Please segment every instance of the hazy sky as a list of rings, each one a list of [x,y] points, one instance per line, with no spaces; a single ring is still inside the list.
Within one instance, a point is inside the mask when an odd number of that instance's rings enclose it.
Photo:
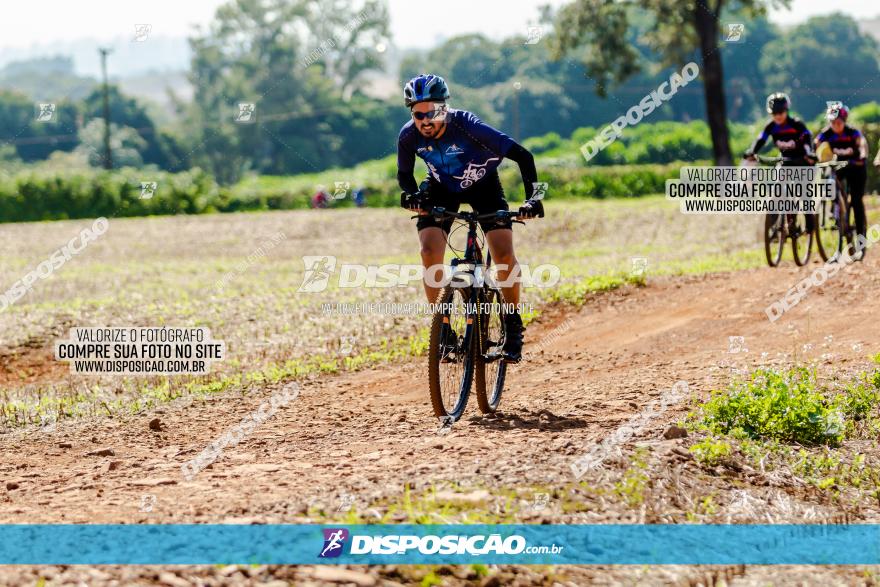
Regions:
[[[189,33],[193,24],[205,24],[224,0],[41,0],[37,2],[6,0],[0,24],[0,46],[21,48],[86,38],[106,40],[133,35],[136,22],[150,24],[154,35],[180,36]],[[444,0],[426,3],[409,0],[389,0],[393,40],[400,47],[431,46],[439,37],[479,31],[498,38],[516,33],[525,34],[525,27],[537,17],[537,6],[547,2],[557,6],[566,0]],[[782,24],[798,23],[810,16],[840,10],[859,18],[872,18],[880,15],[880,5],[874,0],[792,0],[792,11],[782,11],[772,14],[772,20]]]

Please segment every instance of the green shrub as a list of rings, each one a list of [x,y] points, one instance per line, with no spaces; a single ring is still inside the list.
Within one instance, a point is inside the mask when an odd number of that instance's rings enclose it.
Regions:
[[[709,437],[691,446],[689,450],[693,454],[696,461],[701,464],[710,467],[716,466],[722,462],[733,453],[733,448],[730,443],[710,437]]]
[[[558,198],[595,198],[599,199],[627,197],[636,197],[664,192],[666,179],[678,177],[679,165],[594,166],[569,165],[543,166],[538,162],[539,180],[548,183],[547,199]],[[501,172],[502,183],[509,200],[514,201],[521,200],[524,194],[519,170],[515,167],[509,166]]]
[[[0,182],[0,221],[33,221],[104,216],[140,216],[162,214],[194,214],[223,210],[228,203],[220,195],[218,187],[210,176],[199,169],[175,174],[146,170],[123,169],[115,172],[97,171],[80,171],[68,173],[50,173],[26,172]],[[141,198],[141,185],[143,181],[156,182],[157,188],[151,198]]]
[[[852,124],[858,125],[866,123],[880,123],[880,105],[876,102],[870,102],[854,107],[851,112],[851,116]]]
[[[543,136],[530,138],[523,141],[523,146],[535,155],[542,154],[557,148],[563,145],[564,141],[560,135],[554,131]]]
[[[838,399],[825,397],[817,387],[815,374],[802,367],[783,372],[764,369],[756,371],[749,381],[734,383],[728,390],[715,392],[702,408],[702,426],[714,435],[739,434],[754,438],[774,439],[808,445],[837,445],[844,436],[844,407]]]

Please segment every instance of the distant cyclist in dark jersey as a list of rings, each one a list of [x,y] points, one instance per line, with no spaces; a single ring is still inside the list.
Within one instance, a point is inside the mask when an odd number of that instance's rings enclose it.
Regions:
[[[867,175],[866,162],[868,155],[867,141],[862,133],[857,129],[846,124],[848,117],[848,110],[841,102],[830,103],[826,112],[826,118],[830,124],[822,130],[816,138],[817,151],[826,143],[831,153],[839,160],[849,161],[848,165],[837,172],[839,178],[847,180],[849,189],[850,201],[854,214],[858,234],[865,235],[867,226],[865,210],[863,200]]]
[[[789,115],[791,101],[785,93],[777,92],[769,96],[767,100],[767,113],[772,115],[772,120],[768,123],[745,154],[747,158],[753,159],[756,153],[758,153],[771,138],[783,157],[792,160],[785,163],[787,165],[811,165],[815,163],[811,133],[803,122]]]
[[[398,141],[398,181],[402,190],[401,205],[422,215],[417,224],[424,269],[442,267],[446,245],[445,233],[449,232],[453,220],[438,221],[423,209],[439,205],[456,212],[463,201],[480,214],[509,209],[496,168],[505,157],[519,164],[527,200],[519,209],[521,219],[544,216],[541,200],[534,196],[537,178],[533,156],[510,137],[484,123],[472,113],[448,108],[449,90],[442,77],[422,74],[412,79],[404,87],[405,105],[411,109],[412,119],[401,128]],[[510,220],[491,220],[481,222],[493,260],[497,265],[499,278],[504,282],[512,275],[520,275],[513,244],[512,227]],[[519,312],[506,314],[507,335],[504,347],[505,360],[515,362],[521,359],[523,326]],[[502,288],[504,302],[517,305],[520,300],[519,282]],[[416,156],[423,159],[428,169],[428,177],[419,186],[413,174]],[[424,288],[429,302],[436,302],[440,290],[425,281]]]
[[[751,146],[744,154],[747,159],[755,160],[755,155],[764,147],[768,140],[772,139],[784,160],[782,166],[807,166],[812,165],[816,163],[812,136],[806,125],[800,120],[789,115],[791,102],[786,93],[776,92],[768,96],[766,106],[767,113],[771,114],[772,120],[767,124]],[[807,214],[806,219],[806,227],[808,231],[812,230],[815,215]]]

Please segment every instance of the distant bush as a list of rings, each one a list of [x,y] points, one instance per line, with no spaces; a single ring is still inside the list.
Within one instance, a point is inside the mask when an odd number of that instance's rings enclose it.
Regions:
[[[71,172],[26,170],[10,178],[0,180],[0,222],[12,222],[86,218],[111,215],[116,217],[308,208],[313,195],[321,188],[332,194],[337,180],[349,183],[348,197],[332,201],[332,207],[349,207],[354,205],[350,195],[354,188],[366,190],[367,205],[374,207],[396,206],[399,202],[399,191],[393,167],[383,162],[370,162],[371,173],[365,175],[360,165],[352,170],[334,170],[306,176],[281,177],[269,176],[254,177],[230,187],[218,186],[211,176],[198,168],[177,174],[126,169],[111,172],[92,170]],[[677,164],[588,167],[567,160],[545,165],[539,160],[539,180],[548,183],[547,198],[598,198],[635,197],[663,192],[666,179],[678,175]],[[522,200],[524,193],[518,167],[507,163],[501,171],[502,183],[509,200],[514,203]],[[156,190],[149,198],[142,197],[141,181],[156,182]]]
[[[543,154],[560,147],[567,142],[558,133],[552,132],[542,136],[529,138],[523,141],[523,146],[535,155]]]
[[[647,164],[662,164],[680,161],[710,160],[713,156],[713,147],[708,125],[702,121],[680,122],[663,121],[654,123],[645,123],[625,128],[622,134],[602,149],[586,164],[592,166]],[[528,140],[523,144],[528,148],[531,144],[541,150],[534,153],[546,153],[558,156],[566,153],[584,162],[580,149],[583,145],[599,137],[603,128],[582,127],[574,131],[568,140],[555,141],[554,133]],[[729,127],[731,138],[731,146],[735,154],[744,151],[757,133],[757,126],[731,123]]]
[[[365,189],[367,206],[395,206],[399,200],[394,154],[382,159],[364,162],[352,168],[289,176],[254,175],[228,187],[218,185],[211,176],[198,168],[179,174],[124,168],[110,173],[86,167],[71,166],[73,159],[38,165],[9,164],[8,169],[17,169],[12,176],[0,174],[0,221],[44,220],[87,217],[110,214],[125,216],[307,208],[318,189],[333,193],[338,182],[347,183],[350,190]],[[710,165],[713,153],[709,129],[703,120],[686,123],[668,122],[644,123],[625,129],[622,135],[586,163],[579,147],[597,136],[602,128],[578,127],[567,140],[554,132],[524,140],[524,144],[535,153],[540,181],[549,183],[548,198],[596,198],[633,197],[664,192],[665,180],[677,176],[680,165]],[[751,142],[762,124],[761,120],[752,125],[730,124],[731,146],[736,158]],[[507,162],[501,168],[502,183],[511,202],[521,201],[523,190],[517,165]],[[860,123],[874,153],[880,145],[880,123]],[[157,190],[151,199],[141,199],[140,181],[157,181]],[[864,120],[879,116],[880,106],[868,104],[855,109]],[[869,171],[869,191],[880,189],[880,178],[872,165]],[[331,201],[334,207],[354,206],[351,197]],[[420,180],[425,172],[420,162],[415,173]]]
[[[880,123],[880,105],[876,102],[870,102],[868,103],[862,104],[852,109],[851,118],[853,124],[876,123]]]
[[[538,162],[539,180],[548,183],[547,199],[558,198],[605,198],[636,197],[664,192],[666,179],[677,177],[679,165],[642,165],[589,167],[576,165],[561,166],[543,166]],[[522,181],[516,166],[509,166],[501,172],[502,183],[509,200],[516,201],[523,197]]]
[[[867,193],[875,193],[880,192],[880,173],[877,168],[872,163],[877,154],[880,149],[880,121],[873,123],[868,123],[858,126],[864,133],[868,143],[869,151],[868,168]]]
[[[108,216],[139,216],[165,214],[193,214],[228,210],[234,204],[223,198],[213,180],[209,175],[198,169],[180,173],[148,172],[126,169],[115,172],[97,171],[80,171],[72,173],[45,173],[25,172],[0,182],[0,221],[29,221]],[[156,182],[156,189],[149,198],[142,197],[141,181]]]

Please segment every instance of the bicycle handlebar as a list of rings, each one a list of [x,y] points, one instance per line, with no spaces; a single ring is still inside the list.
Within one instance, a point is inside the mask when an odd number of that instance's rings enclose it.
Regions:
[[[471,220],[476,221],[494,218],[514,218],[520,215],[518,211],[502,210],[498,210],[494,212],[478,215],[472,212],[455,212],[446,210],[444,207],[434,207],[429,211],[431,215],[441,217],[446,216],[467,221]]]
[[[850,162],[849,160],[834,160],[822,163],[819,163],[815,166],[823,168],[827,167],[835,169],[836,170],[848,166]]]
[[[763,163],[772,163],[787,162],[802,161],[804,158],[794,158],[781,156],[771,157],[755,154],[754,157],[759,161]]]
[[[500,219],[504,218],[511,219],[515,219],[520,215],[519,211],[502,210],[498,210],[494,212],[479,215],[472,212],[455,212],[447,210],[445,207],[435,207],[429,209],[423,208],[432,216],[440,218],[446,217],[463,220],[469,222],[477,222],[481,220],[494,219],[492,218]],[[412,219],[420,217],[417,215],[410,218]],[[521,221],[514,220],[516,223]]]

